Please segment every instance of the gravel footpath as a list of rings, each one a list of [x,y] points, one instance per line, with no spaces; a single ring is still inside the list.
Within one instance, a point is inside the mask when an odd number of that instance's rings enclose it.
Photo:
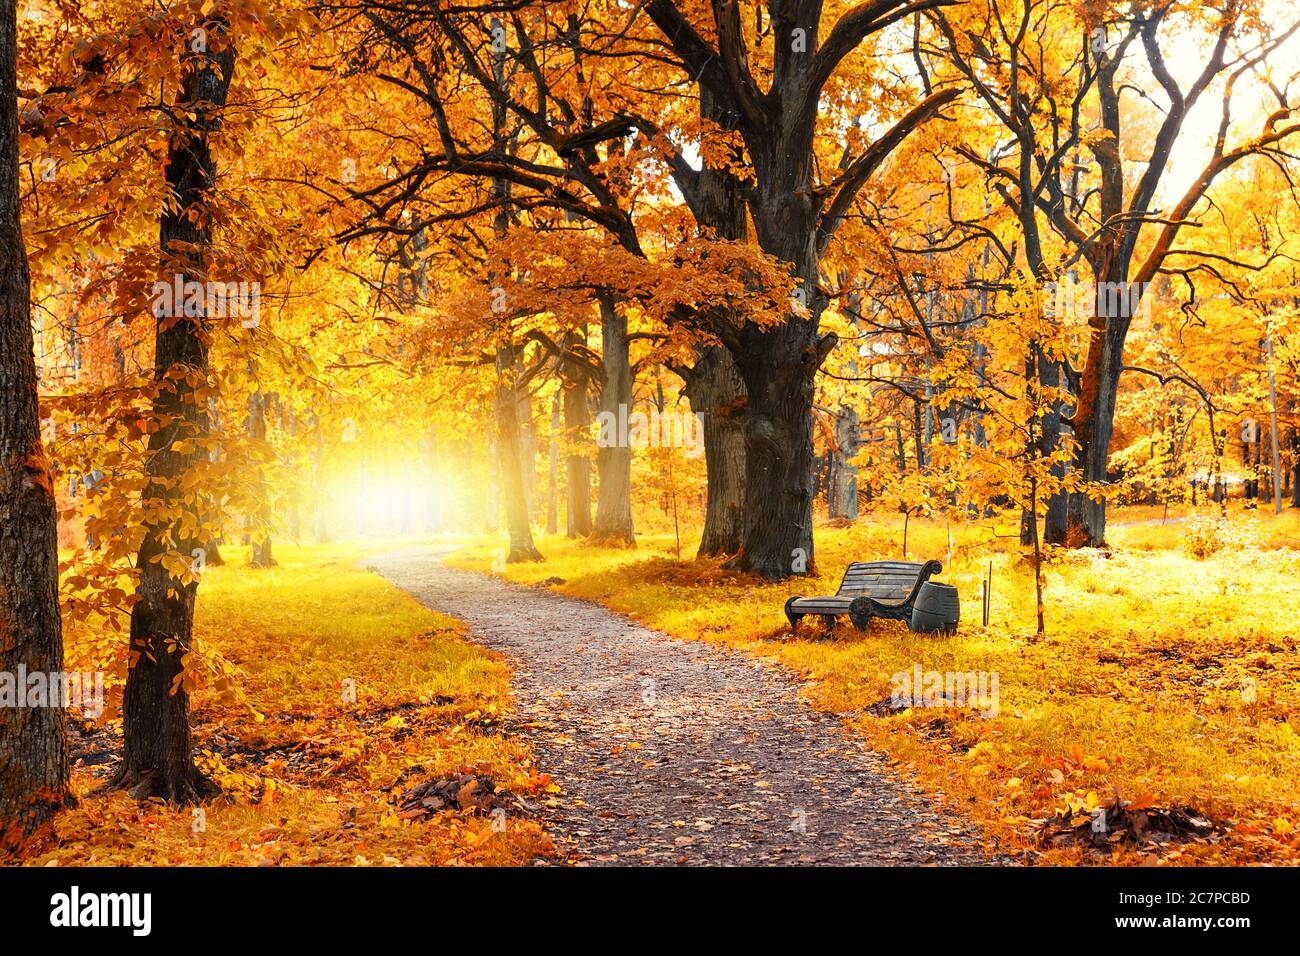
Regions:
[[[939,811],[931,801],[888,776],[878,755],[845,734],[838,719],[799,702],[797,678],[773,666],[706,643],[672,639],[594,604],[444,566],[433,551],[400,551],[370,560],[370,566],[430,608],[466,622],[473,639],[508,656],[515,669],[516,710],[506,726],[532,742],[542,769],[564,790],[554,805],[538,808],[566,862],[577,864],[750,864],[967,865],[993,862],[970,827]]]

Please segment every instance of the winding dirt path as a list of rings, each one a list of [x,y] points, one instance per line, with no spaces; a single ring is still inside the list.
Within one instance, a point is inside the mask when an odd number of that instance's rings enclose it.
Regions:
[[[564,858],[576,864],[975,864],[992,862],[970,828],[939,812],[930,801],[887,776],[879,756],[845,734],[838,719],[799,702],[797,679],[769,664],[700,642],[676,640],[590,603],[446,567],[426,548],[372,558],[368,565],[431,608],[466,622],[474,639],[509,656],[515,668],[516,711],[509,728],[532,741],[542,768],[564,789],[556,806],[538,808]]]

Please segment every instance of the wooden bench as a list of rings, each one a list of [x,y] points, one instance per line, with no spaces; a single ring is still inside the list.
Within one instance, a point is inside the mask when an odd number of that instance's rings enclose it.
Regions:
[[[785,612],[794,634],[801,617],[812,615],[821,616],[832,631],[837,617],[847,614],[856,628],[864,631],[872,617],[905,620],[910,624],[914,604],[923,584],[932,576],[942,572],[942,565],[938,560],[922,562],[886,561],[853,563],[849,565],[836,595],[824,597],[793,596],[786,602]]]

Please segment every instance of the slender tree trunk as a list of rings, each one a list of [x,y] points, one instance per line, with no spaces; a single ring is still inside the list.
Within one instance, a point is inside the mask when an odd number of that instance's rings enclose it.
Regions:
[[[1254,479],[1249,477],[1253,472],[1252,451],[1251,444],[1247,439],[1243,438],[1241,444],[1241,458],[1244,472],[1248,476],[1243,481],[1243,496],[1248,502],[1255,497]]]
[[[923,436],[923,420],[922,403],[918,401],[913,401],[913,436],[914,450],[919,472],[923,473],[928,470],[928,461]]]
[[[1256,498],[1253,507],[1260,507],[1261,489],[1268,477],[1268,471],[1264,466],[1264,431],[1257,422],[1255,428],[1255,446],[1251,451],[1252,458],[1255,459],[1255,476],[1251,481],[1252,498]]]
[[[518,415],[520,404],[516,382],[517,363],[514,348],[504,347],[497,351],[497,446],[510,545],[506,559],[507,563],[543,560],[533,543],[521,456],[521,431]]]
[[[592,530],[591,493],[591,461],[587,455],[581,453],[581,446],[590,440],[591,411],[588,394],[588,379],[582,375],[575,375],[564,384],[563,391],[564,432],[567,451],[565,458],[566,480],[566,510],[567,536],[571,538],[589,536]]]
[[[313,462],[314,485],[315,491],[313,505],[313,535],[316,544],[327,544],[330,540],[327,524],[322,490],[324,477],[323,468],[325,453],[324,429],[318,414],[314,419],[314,427],[316,435]]]
[[[1294,459],[1292,469],[1291,496],[1291,507],[1300,509],[1300,429],[1294,429],[1292,433],[1291,443]]]
[[[1040,543],[1062,545],[1066,543],[1068,528],[1068,494],[1060,490],[1047,498]],[[1059,398],[1052,402],[1040,420],[1041,428],[1038,440],[1038,454],[1046,459],[1055,453],[1059,448],[1063,413],[1062,403]],[[1062,367],[1060,362],[1048,359],[1036,345],[1032,361],[1039,385],[1045,388],[1056,389],[1061,386]],[[1058,480],[1064,477],[1066,470],[1065,462],[1055,462],[1051,468],[1051,473]],[[1028,525],[1022,522],[1022,544],[1030,544]]]
[[[218,788],[197,770],[192,760],[188,694],[182,682],[184,656],[190,652],[197,581],[181,583],[161,561],[171,554],[189,562],[193,551],[208,548],[208,538],[185,527],[186,502],[178,481],[207,451],[192,446],[208,434],[207,404],[196,400],[194,381],[206,378],[208,370],[207,316],[203,315],[158,316],[155,344],[155,379],[160,386],[152,417],[162,425],[150,438],[145,497],[151,515],[137,562],[140,574],[130,628],[132,660],[123,699],[123,758],[120,772],[110,786],[128,790],[137,800],[155,796],[177,803],[190,803],[214,795]],[[217,173],[208,138],[220,121],[210,110],[225,105],[234,63],[233,49],[220,52],[187,52],[182,101],[173,112],[179,125],[170,142],[166,163],[166,181],[171,199],[161,216],[162,281],[207,282],[203,250],[211,241],[206,209]],[[210,42],[219,32],[209,26]],[[177,450],[177,443],[185,443],[188,451]]]
[[[562,389],[557,389],[552,402],[548,448],[548,492],[547,515],[547,533],[552,535],[558,532],[559,470],[561,415],[563,398]]]
[[[853,522],[857,520],[859,511],[858,465],[854,461],[861,448],[861,424],[857,409],[847,403],[841,403],[835,417],[831,450],[831,468],[827,498],[828,516],[833,520]],[[861,329],[862,294],[858,288],[852,286],[853,278],[846,272],[841,272],[840,284],[851,288],[847,304],[847,317],[857,331]],[[846,363],[846,373],[850,378],[859,375],[856,351]]]
[[[442,455],[446,453],[446,449],[440,449],[436,428],[431,428],[429,432],[423,439],[425,486],[423,490],[423,499],[425,503],[425,515],[424,530],[427,535],[440,531],[445,531],[442,509],[442,497],[439,491],[442,472]]]
[[[296,414],[292,409],[292,396],[290,400],[291,405],[288,415],[288,435],[291,448],[288,459],[290,484],[287,505],[287,528],[290,539],[296,544],[301,542],[301,517],[299,508],[301,489],[301,481],[298,464],[297,422]]]
[[[500,492],[504,501],[510,546],[506,559],[507,563],[543,560],[533,541],[530,522],[529,486],[524,473],[521,409],[528,403],[519,376],[519,354],[513,343],[513,331],[507,321],[503,329],[507,342],[496,350],[496,377],[497,460],[500,479]],[[511,206],[511,187],[508,179],[493,178],[493,192],[500,204],[493,221],[495,238],[502,241],[508,235],[512,219]],[[505,108],[499,101],[492,105],[493,139],[495,146],[506,153],[515,145],[507,134]],[[505,52],[493,49],[493,75],[498,89],[505,88]],[[489,22],[493,32],[504,29],[495,15]],[[530,459],[527,464],[530,471],[536,464]]]
[[[16,70],[16,10],[14,0],[0,0],[0,385],[0,673],[57,675],[63,672],[63,648],[58,601],[57,534],[54,491],[41,437],[31,317],[29,268],[20,223]],[[54,706],[20,706],[0,698],[0,857],[43,832],[57,809],[70,804],[62,700],[45,702]],[[27,688],[19,684],[13,691],[25,696]]]
[[[528,388],[521,388],[517,390],[518,396],[518,408],[517,413],[520,430],[520,464],[523,481],[525,501],[530,519],[538,515],[537,474],[536,462],[537,456],[537,432],[533,414],[531,394]],[[515,360],[518,364],[518,354]],[[517,368],[516,373],[521,370]]]
[[[1213,459],[1212,465],[1213,473],[1213,490],[1212,499],[1219,504],[1220,514],[1226,517],[1226,491],[1222,475],[1222,462],[1226,440],[1226,435],[1216,428],[1215,413],[1212,404],[1207,402],[1207,408],[1208,426],[1211,438]]]
[[[1035,583],[1036,611],[1036,634],[1042,636],[1045,632],[1044,607],[1042,580],[1042,553],[1039,534],[1037,513],[1038,495],[1038,481],[1036,477],[1031,476],[1030,481],[1031,496],[1029,512],[1029,535],[1033,547]]]
[[[597,464],[599,478],[596,513],[591,537],[594,542],[608,544],[635,545],[631,505],[631,465],[632,451],[628,442],[616,440],[605,443],[598,449]],[[602,359],[604,378],[599,398],[599,407],[602,421],[611,416],[616,423],[631,413],[632,397],[632,380],[627,333],[626,317],[608,294],[601,294],[599,300],[602,328]]]
[[[834,435],[834,446],[831,450],[831,463],[827,499],[828,517],[842,521],[856,521],[858,516],[858,468],[852,461],[858,451],[859,419],[856,410],[846,404],[840,406],[835,418]]]
[[[499,427],[494,417],[491,430],[492,438],[488,447],[487,481],[485,487],[485,528],[488,533],[495,534],[499,526],[501,475],[499,442],[495,436]]]
[[[257,442],[265,442],[267,433],[265,413],[266,398],[259,390],[249,396],[248,434],[251,439]],[[263,529],[254,529],[252,535],[252,548],[250,558],[250,565],[257,568],[270,568],[276,565],[272,551],[272,543],[269,533]],[[264,486],[265,482],[259,469],[259,483]]]

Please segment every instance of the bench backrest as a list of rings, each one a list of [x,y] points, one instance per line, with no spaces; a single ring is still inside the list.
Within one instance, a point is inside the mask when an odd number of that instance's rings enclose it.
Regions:
[[[922,585],[929,577],[942,571],[942,563],[932,560],[924,562],[888,561],[850,563],[839,589],[839,595],[863,595],[878,601],[894,604],[904,604],[914,601]]]

